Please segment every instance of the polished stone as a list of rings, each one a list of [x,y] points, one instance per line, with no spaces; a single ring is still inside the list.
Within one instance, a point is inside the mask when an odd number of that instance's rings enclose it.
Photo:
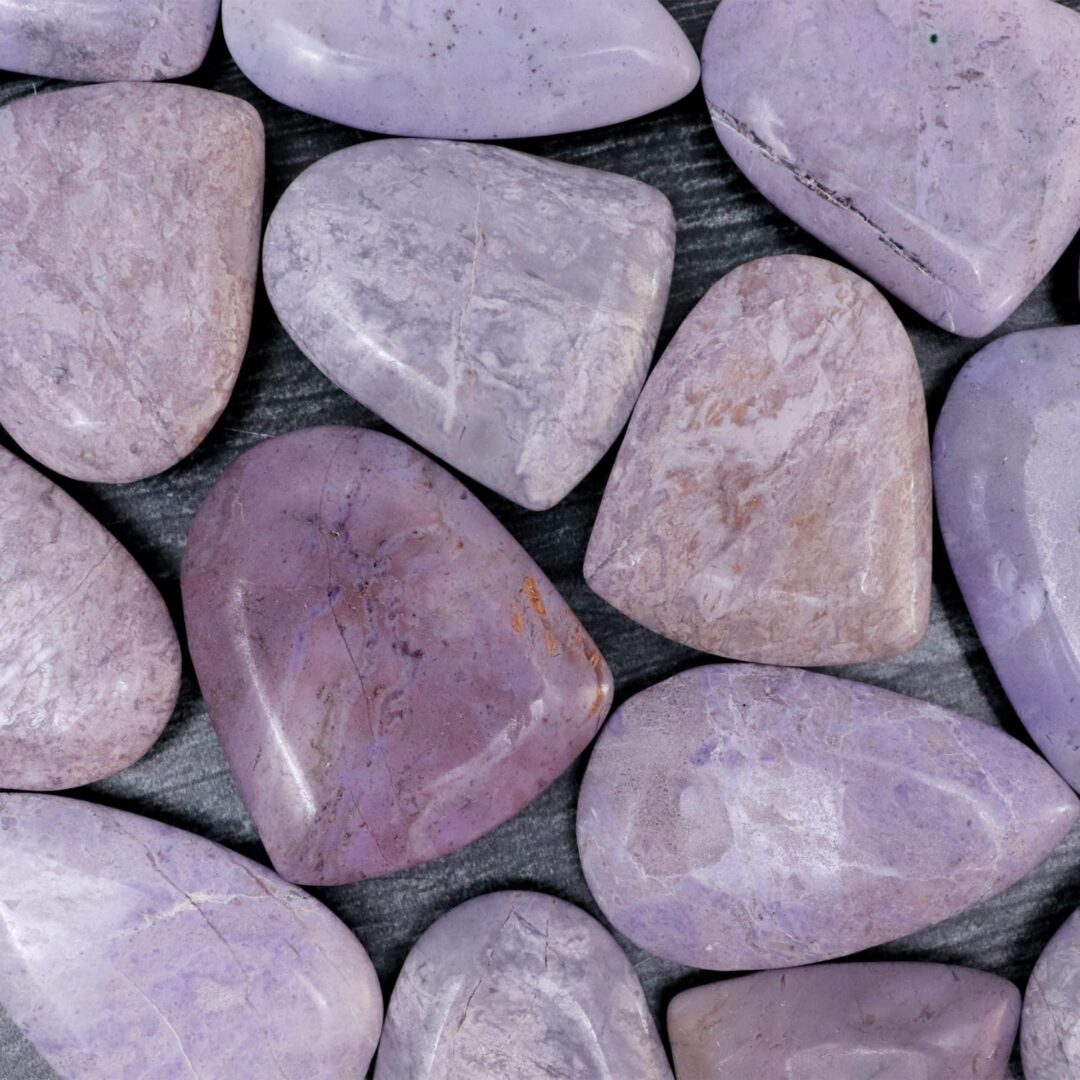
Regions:
[[[262,125],[253,107],[235,98],[192,87],[157,83],[117,83],[62,90],[20,99],[0,109],[0,422],[28,453],[54,471],[81,480],[121,483],[162,472],[199,445],[226,405],[246,350],[258,267],[264,158]]]
[[[335,383],[435,455],[501,494],[531,509],[547,509],[563,498],[600,461],[625,425],[648,372],[666,304],[674,259],[675,225],[672,208],[661,192],[624,176],[549,161],[497,147],[416,140],[382,140],[348,148],[318,162],[289,187],[270,220],[264,247],[265,285],[278,316],[301,349]]]
[[[594,736],[610,705],[613,684],[607,666],[571,610],[532,560],[478,500],[439,466],[405,444],[375,432],[351,428],[316,428],[271,439],[244,454],[220,479],[194,519],[183,568],[182,587],[190,650],[210,714],[269,855],[282,876],[304,884],[338,884],[396,871],[454,851],[514,815],[561,775]]]
[[[1003,890],[1036,867],[1067,834],[1080,809],[1075,796],[1041,758],[999,729],[875,687],[793,669],[727,664],[688,671],[630,698],[606,724],[586,771],[578,806],[578,848],[592,893],[614,927],[650,953],[688,965],[722,971],[791,966],[839,957],[907,935],[950,917]]]
[[[740,169],[778,208],[933,323],[964,336],[981,337],[999,326],[1047,274],[1080,227],[1080,134],[1075,105],[1080,89],[1080,17],[1057,0],[743,0],[722,0],[710,25],[702,52],[704,91],[719,138]]]
[[[680,100],[696,86],[700,72],[696,53],[679,27],[658,0],[591,0],[587,4],[537,3],[524,0],[454,0],[450,3],[419,0],[223,0],[223,24],[228,47],[244,74],[269,96],[295,108],[354,127],[390,134],[469,139],[515,138],[596,128],[646,114]]]
[[[0,788],[50,790],[75,787],[107,777],[141,758],[160,735],[176,703],[180,676],[180,648],[169,615],[158,591],[119,542],[58,487],[12,455],[0,449]]]
[[[560,899],[531,892],[502,892],[471,899],[434,922],[411,950],[394,987],[375,1071],[375,1080],[579,1080],[585,1078],[620,1080],[671,1080],[671,1072],[635,971],[613,938],[592,917]]]
[[[319,903],[254,862],[189,833],[132,814],[54,796],[0,795],[0,1003],[59,1074],[80,1080],[235,1080],[245,1076],[284,1080],[362,1080],[378,1042],[382,1016],[381,990],[367,954],[348,928]]]
[[[801,256],[782,256],[746,263],[715,285],[684,322],[645,387],[609,480],[585,560],[585,577],[594,591],[625,614],[658,633],[700,650],[741,660],[805,666],[844,664],[897,655],[916,645],[928,626],[931,564],[931,480],[925,402],[914,353],[902,325],[880,294],[864,280],[832,263]]]
[[[1040,957],[1028,981],[1024,1002],[1021,1035],[1021,1048],[1025,1080],[1075,1080],[1080,1074],[1080,914],[1073,914],[1055,934]]]

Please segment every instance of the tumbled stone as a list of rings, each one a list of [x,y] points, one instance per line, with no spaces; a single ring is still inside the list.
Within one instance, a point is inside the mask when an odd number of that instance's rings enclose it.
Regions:
[[[391,0],[258,0],[223,0],[223,27],[230,51],[245,75],[269,96],[295,108],[354,127],[387,134],[472,139],[514,138],[583,130],[619,122],[663,108],[688,94],[697,84],[700,69],[695,51],[675,21],[657,0],[591,0],[590,4],[541,4],[524,0],[456,0],[452,3]]]
[[[295,1080],[363,1078],[378,1041],[382,1016],[381,990],[368,956],[348,928],[319,903],[254,862],[189,833],[132,814],[54,796],[0,795],[0,979],[0,1003],[59,1074],[81,1080],[164,1077],[222,1080],[261,1076]]]
[[[158,591],[119,542],[59,488],[12,455],[0,449],[0,788],[47,790],[76,787],[111,775],[142,757],[159,736],[175,706],[180,678],[180,649],[169,615]]]
[[[635,972],[613,938],[590,916],[562,900],[532,892],[501,892],[472,899],[437,920],[417,942],[407,958],[391,997],[374,1080],[537,1080],[593,1078],[671,1080],[671,1073]]]
[[[0,110],[0,423],[23,448],[53,471],[81,480],[123,483],[164,471],[191,452],[202,440],[227,403],[247,345],[258,266],[264,155],[262,125],[254,108],[239,99],[188,86],[148,83],[123,83],[74,88],[20,99]]]
[[[954,573],[982,642],[1011,701],[1031,735],[1056,769],[1075,787],[1080,787],[1080,652],[1080,545],[1076,541],[1080,512],[1080,484],[1076,480],[1076,446],[1080,420],[1080,327],[1038,330],[1010,335],[989,345],[963,368],[948,396],[935,433],[934,474],[940,525]]]
[[[589,763],[578,803],[578,844],[586,877],[597,901],[614,926],[642,948],[673,961],[714,970],[776,968],[830,959],[889,941],[939,922],[1005,889],[1040,863],[1068,832],[1080,809],[1074,794],[1037,755],[1001,731],[929,704],[873,687],[799,670],[729,664],[688,671],[632,697],[608,722]]]
[[[189,536],[182,583],[189,646],[210,715],[270,857],[281,875],[302,884],[338,884],[399,870],[454,851],[512,816],[560,776],[593,737],[611,705],[611,673],[571,610],[531,559],[477,499],[439,466],[404,444],[379,433],[351,428],[316,428],[272,439],[245,453],[219,480],[196,517]]]
[[[990,974],[961,967],[922,963],[862,963],[828,965],[757,974],[686,991],[675,997],[668,1008],[668,1030],[679,1080],[794,1080],[917,1080],[1005,1080],[1020,1013],[1020,994],[1010,982]]]
[[[861,278],[829,262],[801,256],[782,256],[746,263],[714,286],[683,324],[646,385],[613,469],[588,548],[584,575],[595,592],[638,623],[693,648],[741,660],[807,666],[844,664],[897,655],[917,644],[928,626],[931,564],[931,480],[925,403],[915,356],[901,323],[878,292]]]
[[[933,323],[963,336],[980,337],[1002,324],[1054,265],[1080,227],[1080,133],[1074,104],[1080,89],[1080,18],[1057,0],[779,0],[722,0],[709,28],[702,51],[704,91],[723,146],[750,180],[778,208]]]
[[[264,261],[267,292],[285,327],[307,356],[338,385],[437,456],[501,494],[534,510],[558,503],[600,461],[628,420],[648,371],[667,300],[674,257],[675,225],[672,208],[661,192],[627,177],[548,161],[497,147],[416,140],[382,140],[348,148],[317,163],[296,181],[277,205],[266,235]]]
[[[1021,1047],[1025,1080],[1074,1080],[1080,1073],[1080,914],[1073,914],[1053,937],[1040,957],[1030,977],[1025,994],[1021,1034]]]
[[[196,71],[207,54],[215,27],[221,0],[152,0],[148,3],[134,3],[129,0],[18,0],[0,5],[0,69],[31,75],[76,81],[156,80],[179,78]]]

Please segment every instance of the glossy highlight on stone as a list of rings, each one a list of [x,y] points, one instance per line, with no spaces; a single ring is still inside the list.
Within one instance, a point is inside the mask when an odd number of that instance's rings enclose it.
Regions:
[[[180,649],[169,614],[157,590],[122,545],[58,487],[11,454],[0,451],[0,788],[55,790],[88,784],[120,771],[143,756],[160,735],[175,706],[180,678]]]
[[[1080,789],[1080,515],[1080,486],[1076,472],[1077,433],[1080,429],[1080,327],[1062,327],[1017,333],[994,341],[966,364],[952,387],[935,431],[934,477],[940,525],[953,570],[982,643],[1016,711],[1042,751],[1066,780]]]
[[[281,875],[302,884],[339,884],[400,870],[457,850],[515,814],[560,776],[592,739],[611,705],[611,673],[574,614],[536,565],[481,503],[439,466],[405,444],[376,432],[344,427],[302,430],[270,440],[243,454],[219,480],[199,511],[189,535],[181,582],[190,650],[210,715],[270,857]]]
[[[656,0],[592,0],[588,3],[469,0],[321,0],[223,0],[223,25],[230,52],[246,76],[270,97],[305,112],[357,128],[389,134],[466,139],[505,139],[578,131],[620,122],[658,110],[686,96],[697,84],[700,69],[694,49],[667,10]]]
[[[258,268],[264,162],[263,129],[255,109],[236,98],[193,87],[158,83],[117,83],[62,90],[20,99],[0,109],[0,352],[0,423],[31,456],[58,473],[80,480],[124,483],[165,471],[196,448],[225,408],[246,350]]]
[[[1080,808],[1072,792],[1037,755],[1001,731],[929,704],[863,684],[793,669],[727,664],[690,670],[634,696],[611,717],[592,754],[578,801],[578,845],[586,877],[596,901],[616,928],[649,953],[692,966],[725,971],[784,967],[831,959],[899,938],[950,917],[1003,890],[1037,866],[1067,834]]]
[[[537,1080],[593,1078],[616,1080],[671,1080],[671,1072],[634,969],[612,937],[592,917],[560,899],[531,892],[500,892],[471,899],[437,920],[416,943],[407,958],[392,995],[374,1076],[375,1080]]]
[[[585,560],[585,577],[595,593],[650,630],[702,651],[741,660],[800,666],[837,665],[893,656],[912,648],[925,634],[929,617],[931,562],[931,479],[925,402],[914,353],[903,327],[882,296],[869,283],[832,263],[797,255],[751,261],[716,284],[683,324],[645,386],[605,491]]]
[[[1029,979],[1025,994],[1021,1032],[1021,1048],[1025,1080],[1074,1080],[1080,1073],[1080,915],[1074,913],[1056,933],[1041,955]]]
[[[1080,227],[1080,131],[1074,106],[1080,90],[1080,17],[1054,0],[757,0],[722,0],[707,31],[702,53],[704,91],[719,139],[740,169],[776,207],[932,322],[959,335],[981,337],[1002,324],[1051,269]]]
[[[259,1076],[298,1080],[327,1077],[362,1080],[378,1041],[382,1017],[381,990],[367,954],[348,928],[318,902],[254,862],[187,832],[132,814],[54,796],[0,795],[0,1003],[59,1074],[81,1080],[166,1077],[224,1080]]]

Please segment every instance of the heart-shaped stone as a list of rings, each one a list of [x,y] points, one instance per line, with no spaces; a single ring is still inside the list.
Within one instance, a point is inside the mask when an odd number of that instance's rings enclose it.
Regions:
[[[438,0],[260,0],[223,0],[223,26],[229,49],[243,73],[269,96],[301,110],[354,127],[391,134],[468,139],[506,139],[583,130],[623,121],[667,106],[688,94],[700,78],[697,54],[673,18],[657,0],[591,0],[587,4],[537,3],[526,0]]]
[[[960,335],[980,337],[999,326],[1046,275],[1080,227],[1080,133],[1075,102],[1080,90],[1080,17],[1053,0],[722,0],[706,35],[702,56],[704,91],[719,138],[737,165],[772,203],[929,320]]]
[[[562,499],[597,463],[625,425],[648,372],[665,308],[674,260],[675,224],[671,205],[659,191],[623,176],[552,162],[497,147],[413,140],[383,140],[348,148],[315,164],[292,185],[277,206],[267,231],[264,258],[267,292],[283,324],[307,356],[338,385],[440,458],[514,501],[533,509],[546,509]]]
[[[77,787],[109,776],[138,760],[158,738],[175,706],[180,678],[180,649],[169,615],[157,590],[120,543],[59,488],[12,455],[0,449],[0,679],[0,788],[46,790]]]
[[[200,443],[227,403],[247,345],[258,266],[264,156],[262,124],[254,108],[239,99],[188,86],[150,83],[119,83],[70,89],[20,99],[0,110],[0,353],[0,422],[28,453],[55,471],[85,481],[126,482],[162,472],[187,455]]]
[[[528,556],[478,500],[434,462],[389,436],[353,428],[317,428],[272,439],[244,454],[217,482],[193,523],[183,568],[183,597],[192,659],[216,729],[270,857],[283,877],[305,884],[338,884],[387,873],[452,852],[511,817],[560,776],[595,735],[611,703],[611,673],[569,607]]]
[[[913,647],[925,633],[929,616],[931,544],[931,480],[925,403],[914,352],[902,326],[882,296],[864,280],[830,262],[799,256],[781,256],[744,264],[712,288],[679,330],[643,391],[609,481],[589,545],[584,571],[591,588],[622,612],[658,633],[700,650],[742,660],[809,666],[851,663],[895,655]]]
[[[728,664],[688,671],[632,697],[608,722],[589,763],[578,803],[578,843],[584,871],[596,900],[617,929],[655,955],[698,967],[724,971],[783,967],[830,959],[896,939],[952,916],[1006,888],[1038,865],[1068,833],[1080,806],[1071,791],[1040,757],[1001,731],[929,704],[873,687],[794,669]]]
[[[318,902],[258,864],[196,836],[136,815],[54,796],[0,795],[0,925],[0,1003],[60,1075],[85,1080],[164,1077],[234,1080],[239,1077],[361,1078],[374,1053],[382,1020],[382,994],[370,959],[350,930]]]
[[[595,920],[574,906],[550,896],[527,892],[502,892],[471,899],[440,918],[424,933],[408,955],[391,997],[374,1080],[540,1080],[544,1078],[610,1078],[614,1080],[671,1080],[671,1072],[635,971],[613,938]]]
[[[1052,938],[1040,957],[1029,979],[1024,1000],[1021,1036],[1021,1049],[1025,1080],[1074,1080],[1080,1073],[1080,913],[1074,913]]]

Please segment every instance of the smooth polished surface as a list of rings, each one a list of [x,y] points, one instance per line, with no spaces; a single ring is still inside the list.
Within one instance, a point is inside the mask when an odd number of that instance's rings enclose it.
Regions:
[[[595,900],[615,927],[644,949],[687,965],[722,971],[782,967],[835,958],[900,937],[947,918],[1006,888],[1040,863],[1067,834],[1080,808],[1072,792],[1037,755],[1000,731],[932,705],[863,684],[791,669],[732,664],[693,669],[634,696],[612,716],[594,749],[578,800],[578,849]]]
[[[1054,936],[1040,957],[1031,975],[1025,992],[1021,1036],[1021,1048],[1025,1080],[1073,1080],[1080,1075],[1080,914],[1073,914]]]
[[[357,128],[389,134],[470,139],[516,138],[595,128],[650,113],[685,97],[699,81],[699,59],[677,24],[657,0],[549,0],[541,4],[520,0],[438,0],[321,0],[223,0],[223,24],[230,51],[245,74],[266,94],[295,108]]]
[[[641,624],[693,648],[741,660],[807,666],[852,663],[901,654],[922,639],[929,619],[931,556],[931,480],[925,403],[912,344],[886,301],[869,283],[837,265],[804,256],[780,256],[743,265],[715,285],[684,322],[645,387],[607,486],[585,558],[585,579],[600,596]]]
[[[59,488],[7,451],[0,453],[0,788],[44,790],[76,787],[114,774],[140,758],[159,737],[176,704],[180,678],[180,650],[170,617],[156,588],[121,544]]]
[[[54,471],[76,479],[123,483],[162,472],[187,455],[200,443],[228,401],[246,349],[258,266],[264,162],[263,129],[257,113],[246,102],[193,87],[150,83],[119,83],[63,90],[18,100],[0,110],[0,347],[0,423],[29,454]]]
[[[81,1080],[224,1080],[260,1076],[286,1080],[362,1080],[378,1041],[382,1016],[381,990],[367,954],[346,926],[313,899],[258,864],[189,833],[135,815],[54,796],[0,795],[0,1002],[60,1075]]]
[[[964,336],[979,337],[998,327],[1045,276],[1080,228],[1080,131],[1074,108],[1080,89],[1080,17],[1054,0],[721,0],[705,40],[702,55],[704,90],[720,141],[748,178],[781,210],[936,325]]]
[[[441,917],[414,945],[393,990],[374,1076],[376,1080],[579,1080],[671,1080],[671,1071],[633,968],[612,937],[592,917],[564,901],[534,892],[501,892],[472,899]]]
[[[301,349],[335,383],[441,459],[522,506],[539,510],[556,504],[596,465],[625,425],[649,370],[666,303],[674,259],[675,223],[670,203],[658,190],[623,176],[570,166],[497,147],[418,140],[382,140],[344,149],[305,171],[279,202],[268,228],[264,253],[266,287],[277,314]]]

